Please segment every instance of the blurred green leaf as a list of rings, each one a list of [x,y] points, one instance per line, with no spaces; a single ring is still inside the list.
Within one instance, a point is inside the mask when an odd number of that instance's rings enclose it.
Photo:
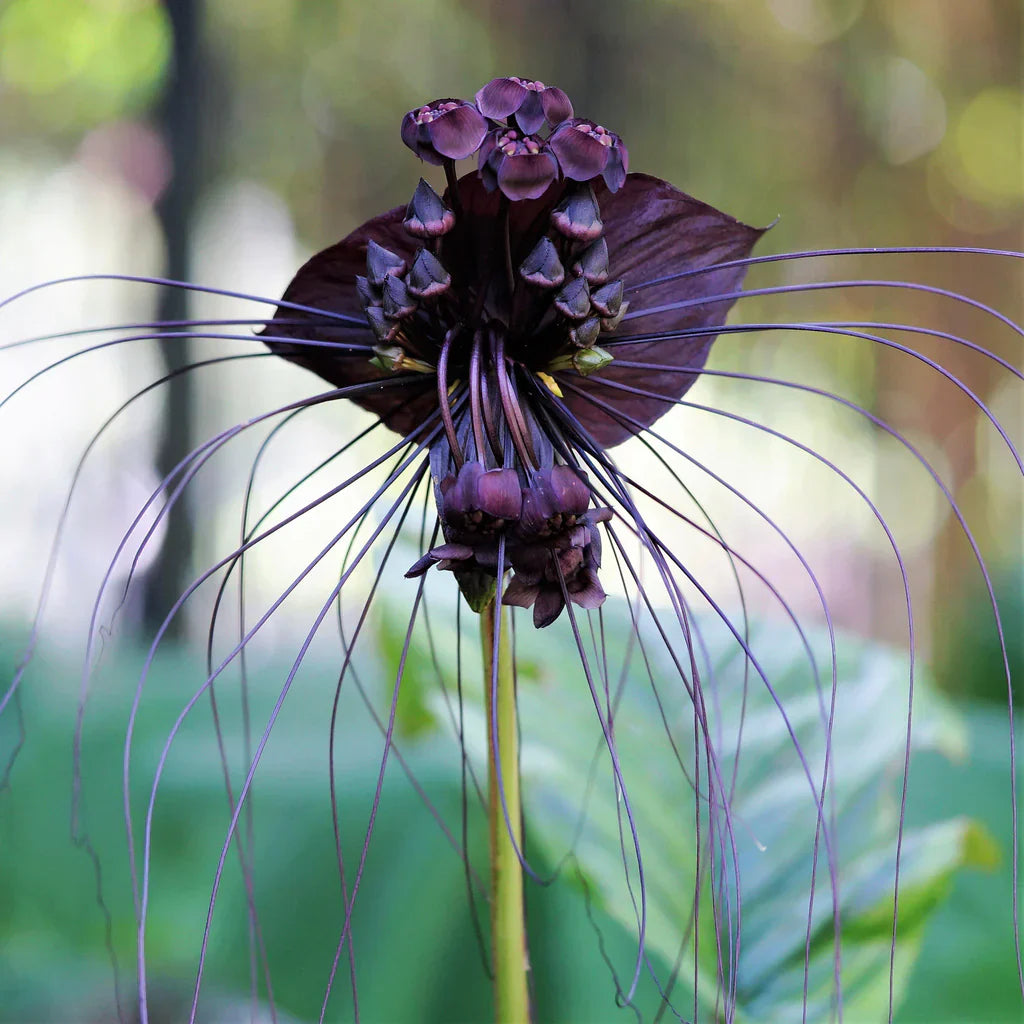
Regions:
[[[795,632],[764,623],[751,628],[750,646],[772,685],[778,705],[740,654],[734,636],[718,623],[700,621],[704,684],[721,780],[737,777],[730,815],[736,854],[726,854],[726,871],[738,870],[742,895],[742,955],[736,980],[740,1019],[763,1022],[801,1019],[808,906],[816,817],[810,786],[790,735],[792,729],[818,787],[824,760],[823,708],[806,650]],[[909,663],[900,653],[843,636],[838,639],[838,689],[827,809],[839,879],[844,999],[848,1020],[879,1020],[887,1015],[893,886],[899,812],[899,786],[905,750]],[[571,850],[585,875],[593,902],[635,933],[637,926],[636,866],[590,697],[567,632],[519,630],[516,640],[520,670],[524,776],[529,834],[553,864]],[[646,949],[673,964],[691,910],[695,869],[694,799],[673,759],[693,768],[692,711],[664,645],[649,623],[640,629],[659,691],[657,700],[634,648],[629,677],[614,715],[614,736],[628,798],[638,829],[646,881]],[[901,858],[901,920],[894,979],[897,1003],[917,954],[921,928],[949,891],[951,876],[964,865],[990,862],[990,840],[966,819],[937,817],[904,830]],[[833,911],[826,850],[822,843],[815,880],[807,1020],[828,1020],[834,986]],[[956,715],[937,697],[917,665],[912,743],[915,757],[927,749],[962,758],[966,743]],[[623,604],[609,601],[603,611],[606,670],[614,686],[634,627]],[[710,1009],[717,990],[710,889],[704,889],[701,917],[702,953],[698,989]],[[809,639],[827,691],[830,674],[828,636],[816,633]],[[747,675],[747,688],[740,759],[734,756]],[[440,649],[453,659],[454,637],[445,642],[434,632]],[[720,814],[714,824],[721,837],[725,821]],[[473,736],[484,731],[478,713]],[[704,801],[702,830],[709,829]],[[628,963],[616,965],[629,978]]]

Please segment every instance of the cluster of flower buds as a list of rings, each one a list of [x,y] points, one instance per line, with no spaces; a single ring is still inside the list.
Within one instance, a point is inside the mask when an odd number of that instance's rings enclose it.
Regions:
[[[438,100],[408,112],[402,122],[402,140],[423,160],[438,165],[477,154],[480,177],[489,191],[499,190],[510,200],[538,198],[559,178],[585,183],[602,176],[609,190],[616,191],[623,185],[628,168],[628,152],[620,137],[595,122],[575,117],[571,101],[563,91],[540,82],[514,77],[494,79],[477,92],[474,103],[458,99]]]
[[[549,220],[556,239],[543,235],[520,266],[518,275],[533,289],[550,293],[550,312],[565,326],[568,343],[544,368],[548,373],[572,369],[585,376],[603,368],[612,360],[611,354],[597,345],[600,333],[615,330],[628,308],[622,280],[609,281],[609,257],[597,200],[591,186],[574,186],[552,210]]]
[[[555,622],[565,605],[565,597],[586,610],[599,607],[606,597],[598,578],[601,559],[601,543],[597,525],[612,517],[610,508],[590,508],[591,492],[584,476],[570,466],[558,465],[529,472],[524,485],[515,469],[487,469],[478,461],[470,461],[439,482],[439,513],[446,542],[430,550],[407,571],[408,578],[421,575],[434,565],[454,572],[471,605],[483,607],[491,598],[499,566],[500,542],[504,539],[506,564],[514,571],[503,597],[503,603],[533,609],[534,626],[541,628]]]
[[[395,372],[400,371],[433,372],[433,363],[415,358],[414,332],[407,330],[423,303],[436,301],[451,288],[451,276],[427,245],[418,249],[410,261],[371,240],[367,244],[366,276],[356,276],[356,288],[368,322],[378,342],[372,363],[381,369]],[[424,240],[435,239],[451,230],[455,222],[454,215],[432,187],[421,179],[408,206],[403,224],[409,234]]]

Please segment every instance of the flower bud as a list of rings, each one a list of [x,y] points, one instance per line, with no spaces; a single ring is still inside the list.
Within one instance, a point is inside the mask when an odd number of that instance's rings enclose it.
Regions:
[[[434,238],[445,234],[454,226],[455,220],[454,213],[445,204],[440,196],[425,180],[421,178],[408,205],[403,225],[409,233],[419,238]]]
[[[570,339],[572,344],[582,349],[588,348],[596,342],[601,331],[601,319],[591,316],[570,330]]]
[[[616,280],[601,287],[591,293],[591,303],[602,317],[613,318],[619,313],[623,299],[623,284],[622,280]]]
[[[603,284],[609,276],[609,259],[607,243],[605,237],[600,237],[584,250],[583,250],[574,262],[572,268],[574,273],[585,278],[591,286]]]
[[[564,281],[565,273],[555,247],[549,237],[543,235],[519,268],[519,274],[527,282],[542,288],[556,288]]]
[[[405,261],[396,254],[384,248],[371,239],[367,245],[367,275],[371,283],[379,288],[383,285],[386,276],[401,274],[405,268]]]
[[[404,319],[416,311],[416,302],[403,280],[395,275],[389,275],[384,279],[383,290],[383,309],[386,316],[392,319]]]
[[[587,376],[603,368],[613,361],[613,356],[606,350],[591,344],[591,346],[577,349],[563,353],[550,362],[546,368],[551,373],[572,369],[582,376]]]
[[[435,372],[434,366],[421,360],[409,356],[401,346],[391,345],[378,345],[373,348],[375,355],[370,360],[371,364],[387,372],[416,372],[430,374]]]
[[[613,356],[606,350],[596,346],[581,349],[573,353],[572,358],[573,366],[581,376],[587,376],[602,369],[613,361]]]
[[[397,335],[401,326],[399,321],[388,318],[381,306],[368,306],[365,310],[365,314],[370,327],[374,335],[381,344],[392,341]]]
[[[419,249],[406,279],[409,292],[419,298],[432,298],[446,292],[451,284],[451,277],[437,258],[428,249]]]
[[[625,316],[628,311],[630,305],[628,301],[622,301],[618,310],[613,316],[606,318],[602,318],[602,329],[605,331],[614,331]]]
[[[368,306],[381,305],[381,297],[380,290],[373,287],[365,276],[357,275],[355,279],[357,293],[364,311]]]
[[[588,186],[571,192],[556,205],[551,214],[552,225],[563,235],[576,241],[590,242],[599,237],[604,229],[597,201],[592,189]]]
[[[554,304],[561,313],[570,319],[581,321],[585,319],[590,311],[590,305],[589,286],[584,278],[573,278],[564,285],[555,297]]]

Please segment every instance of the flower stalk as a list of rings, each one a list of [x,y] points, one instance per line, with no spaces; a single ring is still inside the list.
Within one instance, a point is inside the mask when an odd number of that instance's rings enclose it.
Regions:
[[[527,972],[529,968],[523,894],[522,849],[522,826],[517,709],[508,616],[493,600],[481,611],[480,622],[488,735],[488,809],[491,868],[491,916],[495,1020],[501,1024],[526,1024],[530,1020]]]

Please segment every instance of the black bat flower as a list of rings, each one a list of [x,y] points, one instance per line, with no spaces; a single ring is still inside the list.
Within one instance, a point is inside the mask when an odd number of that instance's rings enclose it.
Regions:
[[[948,324],[932,327],[883,319],[727,319],[738,301],[867,287],[904,298],[927,292],[1022,338],[1021,325],[967,295],[905,280],[798,280],[743,291],[749,268],[784,261],[817,268],[839,255],[953,253],[1003,266],[1022,254],[995,250],[848,250],[752,255],[764,233],[648,174],[631,172],[624,139],[596,120],[581,117],[562,89],[512,76],[483,85],[473,101],[445,98],[410,109],[400,124],[401,140],[425,163],[443,168],[444,185],[421,180],[408,202],[373,217],[301,266],[281,298],[218,293],[265,304],[259,317],[127,324],[0,393],[0,412],[49,370],[89,352],[143,339],[199,338],[247,347],[186,364],[128,399],[98,430],[82,458],[126,408],[153,388],[196,369],[259,357],[283,371],[277,356],[314,373],[325,384],[219,432],[195,448],[155,488],[117,547],[93,607],[83,675],[82,711],[110,591],[124,605],[136,567],[201,470],[240,437],[268,428],[251,461],[239,536],[179,594],[153,638],[132,700],[123,746],[123,794],[133,901],[138,1020],[150,1020],[151,847],[168,765],[195,705],[209,699],[228,797],[186,1020],[198,1020],[223,876],[236,845],[254,988],[275,1012],[272,959],[261,924],[251,793],[276,723],[325,620],[338,620],[337,686],[329,719],[330,818],[340,891],[328,893],[337,930],[313,984],[323,1020],[343,970],[357,1021],[360,971],[386,977],[386,961],[355,955],[353,923],[390,763],[397,761],[462,862],[471,908],[489,900],[493,937],[479,944],[510,1020],[529,1016],[526,937],[505,941],[523,907],[522,874],[544,881],[544,839],[571,832],[555,861],[562,872],[593,854],[578,872],[587,905],[633,931],[626,972],[599,936],[618,1004],[692,1020],[755,1020],[764,1005],[788,1020],[819,1020],[883,978],[882,1016],[899,1002],[902,884],[911,887],[911,927],[931,910],[936,890],[901,875],[907,845],[932,855],[913,860],[930,882],[963,860],[941,858],[967,832],[908,832],[905,810],[917,673],[911,569],[883,508],[859,477],[808,440],[762,422],[740,402],[724,406],[691,389],[705,377],[825,399],[875,429],[929,476],[976,561],[1009,695],[1011,671],[997,591],[968,517],[928,454],[875,411],[821,384],[708,362],[716,340],[791,331],[830,341],[851,338],[924,365],[987,426],[1018,475],[1024,467],[1006,424],[930,346],[955,346],[1019,385],[1021,370]],[[774,480],[773,445],[796,449],[864,506],[889,547],[908,654],[902,718],[895,724],[891,701],[853,737],[844,733],[843,687],[865,694],[844,672],[827,586],[809,556],[751,490],[696,454],[696,423],[731,424],[748,431],[751,474]],[[133,745],[152,665],[169,628],[211,583],[206,671],[164,731],[160,755],[149,760],[142,819],[132,781],[143,771]],[[462,834],[431,801],[396,727],[400,702],[431,673],[457,742]],[[316,613],[252,737],[247,663],[282,606],[303,588],[316,589]],[[346,413],[329,456],[307,467],[307,452],[288,450],[292,483],[257,514],[256,483],[266,459],[298,415],[325,405]],[[373,738],[383,737],[352,856],[335,737],[354,686]],[[764,565],[741,537],[725,536],[691,485],[709,480],[783,548],[785,570]],[[761,589],[799,647],[800,673],[759,643],[746,611],[749,586]],[[365,683],[375,608],[397,604],[400,627],[384,701]],[[225,739],[218,697],[235,665],[243,676],[241,770]],[[246,566],[261,553],[288,566],[289,583],[254,612]],[[49,575],[25,653],[0,695],[0,722],[19,725],[19,691],[35,649]],[[479,616],[483,653],[477,718],[462,642],[469,611]],[[491,888],[473,861],[474,795],[487,814]],[[780,576],[796,574],[809,589],[822,640],[814,639]],[[318,514],[329,522],[327,540],[305,555],[292,553]],[[696,547],[713,548],[725,582],[704,579],[694,565]],[[225,610],[238,581],[236,633],[222,652]],[[699,412],[681,438],[662,417],[682,407]],[[571,751],[573,792],[562,790],[557,744]],[[848,584],[849,555],[829,550],[828,569]],[[120,282],[217,292],[182,283],[120,276]],[[91,852],[75,789],[73,837]],[[582,693],[592,735],[565,709]],[[806,513],[827,516],[813,482],[806,485]],[[863,954],[843,961],[847,919]],[[68,283],[54,280],[0,302],[0,315],[33,291]],[[270,835],[276,852],[289,841],[287,820]],[[17,733],[2,782],[9,784],[21,737]],[[132,562],[122,589],[115,568],[122,554]],[[522,991],[502,991],[511,964]],[[605,777],[605,818],[592,808]],[[50,340],[19,337],[0,352]],[[640,801],[631,774],[648,769]],[[519,702],[535,709],[520,725]]]

